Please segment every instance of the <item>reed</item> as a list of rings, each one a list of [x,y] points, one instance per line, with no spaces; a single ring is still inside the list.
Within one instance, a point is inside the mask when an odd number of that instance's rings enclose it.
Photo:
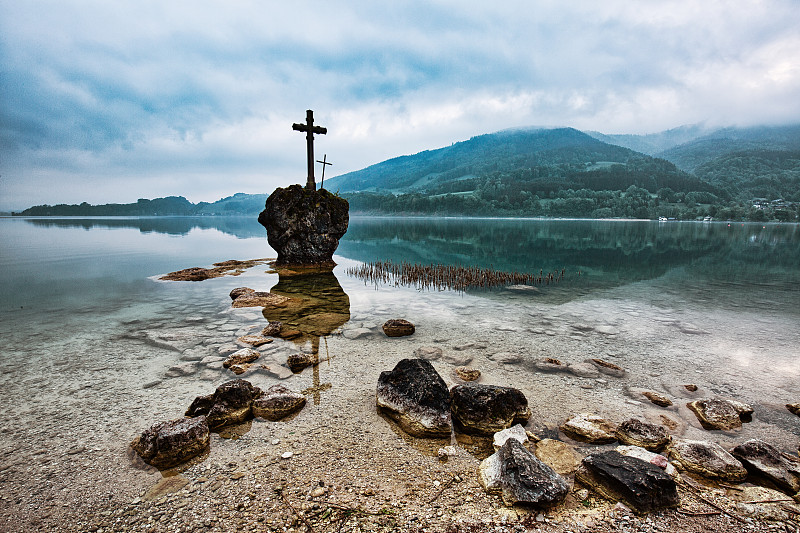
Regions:
[[[453,290],[462,291],[473,288],[486,289],[511,285],[538,285],[556,283],[564,279],[565,270],[545,273],[541,269],[538,274],[498,271],[490,268],[468,267],[435,264],[425,265],[404,262],[396,263],[389,261],[377,261],[347,268],[345,273],[373,284],[390,284],[415,287],[419,289],[438,290]]]

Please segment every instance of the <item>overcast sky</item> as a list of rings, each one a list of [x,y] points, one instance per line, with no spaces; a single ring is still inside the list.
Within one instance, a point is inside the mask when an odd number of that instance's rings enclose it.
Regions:
[[[306,179],[305,136],[290,129],[310,108],[329,134],[317,136],[316,155],[332,161],[327,177],[356,170],[392,157],[439,147],[504,128],[535,125],[566,126],[609,133],[652,133],[684,124],[735,125],[798,123],[800,119],[800,6],[798,0],[730,1],[458,1],[382,2],[373,0],[272,2],[144,1],[0,0],[0,210],[21,209],[35,204],[130,202],[140,199],[180,194],[193,201],[213,201],[236,192],[263,193]]]

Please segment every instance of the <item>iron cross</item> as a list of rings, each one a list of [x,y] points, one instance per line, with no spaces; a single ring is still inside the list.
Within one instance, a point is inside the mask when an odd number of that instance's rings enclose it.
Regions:
[[[324,181],[325,167],[333,164],[329,162],[327,162],[327,154],[324,154],[323,160],[322,161],[318,160],[315,162],[323,164],[322,171],[321,189],[324,188]]]
[[[314,126],[313,111],[307,109],[306,120],[306,124],[293,123],[292,130],[306,132],[307,146],[307,162],[308,174],[306,188],[312,190],[316,190],[314,174],[314,162],[313,133],[326,134],[328,129],[318,126]]]

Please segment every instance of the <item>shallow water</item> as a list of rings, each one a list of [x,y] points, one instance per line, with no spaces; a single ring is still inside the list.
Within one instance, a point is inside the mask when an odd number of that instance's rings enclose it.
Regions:
[[[482,383],[516,386],[524,391],[534,412],[529,428],[552,436],[568,415],[588,410],[619,422],[633,415],[675,424],[672,434],[733,445],[756,435],[793,453],[800,439],[800,420],[783,407],[800,399],[800,231],[797,225],[774,225],[577,221],[354,218],[335,258],[338,264],[332,276],[285,276],[259,265],[238,276],[194,282],[157,282],[158,274],[229,259],[275,257],[258,222],[247,219],[0,219],[0,265],[4,274],[0,287],[2,402],[10,407],[0,423],[0,479],[14,493],[48,479],[58,491],[58,477],[90,462],[108,466],[109,472],[133,468],[124,457],[128,441],[155,422],[181,416],[193,398],[234,377],[220,365],[239,335],[260,331],[268,318],[293,323],[304,333],[293,341],[278,340],[261,349],[264,366],[243,376],[262,388],[280,381],[296,391],[305,390],[311,402],[301,415],[324,421],[335,415],[374,419],[374,389],[378,374],[421,346],[440,346],[445,356],[433,363],[450,386],[456,382],[452,368],[467,361],[483,373]],[[346,267],[376,260],[465,265],[533,272],[565,269],[565,280],[557,285],[461,293],[369,284],[345,274]],[[684,405],[689,399],[709,396],[734,398],[754,405],[755,417],[738,432],[705,432]],[[292,316],[263,316],[259,309],[230,309],[229,291],[240,286],[308,297],[310,304]],[[625,368],[626,377],[542,373],[534,364],[546,356],[572,364],[597,357]],[[388,339],[379,328],[389,318],[407,318],[418,328],[411,338]],[[286,369],[286,356],[300,350],[317,353],[322,363],[296,375]],[[672,398],[676,405],[665,410],[647,402],[640,390],[655,390]],[[520,360],[508,365],[499,361],[509,351]],[[696,383],[700,390],[692,395],[682,385]],[[273,426],[253,424],[253,435]]]

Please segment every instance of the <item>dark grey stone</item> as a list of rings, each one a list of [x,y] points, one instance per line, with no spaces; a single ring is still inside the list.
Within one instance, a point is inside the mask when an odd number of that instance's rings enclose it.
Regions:
[[[485,435],[492,435],[496,432],[506,429],[517,423],[525,424],[531,416],[526,397],[519,389],[490,385],[473,384],[455,385],[450,392],[453,421],[460,432]]]
[[[750,474],[767,479],[784,492],[793,495],[800,491],[800,460],[788,457],[771,445],[758,439],[751,439],[731,450],[731,454],[741,462]]]

